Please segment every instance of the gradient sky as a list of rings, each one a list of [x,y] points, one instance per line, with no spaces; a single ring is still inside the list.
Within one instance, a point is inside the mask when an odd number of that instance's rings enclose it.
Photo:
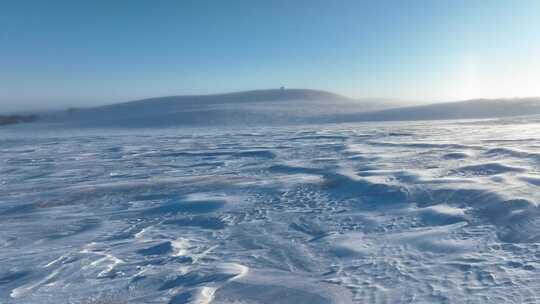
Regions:
[[[44,1],[7,0],[0,2],[0,111],[99,104],[154,96],[208,93],[284,86],[288,87],[324,89],[355,97],[383,97],[426,101],[455,100],[482,97],[540,96],[540,1],[406,0],[399,1],[319,0],[111,1]]]

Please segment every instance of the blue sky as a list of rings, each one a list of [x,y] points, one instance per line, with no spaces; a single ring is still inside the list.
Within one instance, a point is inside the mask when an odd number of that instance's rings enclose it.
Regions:
[[[288,87],[324,89],[355,97],[381,97],[428,101],[451,100],[485,97],[540,96],[540,1],[452,0],[363,1],[355,0],[318,1],[291,0],[167,1],[20,1],[0,1],[0,111],[21,108],[76,106],[107,103],[154,96],[209,93],[284,86]]]

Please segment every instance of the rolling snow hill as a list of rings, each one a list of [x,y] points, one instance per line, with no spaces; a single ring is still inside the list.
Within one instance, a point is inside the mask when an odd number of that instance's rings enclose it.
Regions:
[[[342,116],[338,118],[334,116],[328,116],[326,120],[334,122],[380,121],[402,121],[425,120],[473,119],[494,118],[540,114],[540,98],[516,98],[514,99],[479,99],[456,102],[450,102],[407,107],[388,109],[363,113],[353,113]]]
[[[314,122],[321,117],[327,115],[344,115],[348,113],[358,113],[395,107],[396,105],[384,100],[356,100],[332,93],[323,91],[302,89],[273,89],[269,90],[257,90],[223,94],[163,97],[146,99],[84,109],[72,109],[66,112],[58,112],[48,117],[46,121],[64,122],[87,125],[139,127],[157,127],[181,125],[194,125],[198,126],[211,125],[266,124],[307,123]]]
[[[56,122],[69,125],[99,127],[144,127],[203,126],[268,125],[308,124],[377,121],[447,120],[454,119],[475,119],[509,117],[536,114],[540,114],[540,98],[492,99],[482,99],[411,106],[407,106],[386,100],[353,99],[329,92],[304,89],[272,89],[210,95],[174,96],[145,99],[85,109],[73,109],[44,116],[44,122]]]

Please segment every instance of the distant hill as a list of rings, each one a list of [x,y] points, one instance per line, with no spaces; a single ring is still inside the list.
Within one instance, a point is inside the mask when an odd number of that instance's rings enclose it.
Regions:
[[[296,100],[330,100],[353,101],[353,99],[340,95],[326,91],[305,89],[269,89],[267,90],[256,90],[218,94],[200,95],[188,95],[174,96],[151,98],[115,104],[107,106],[103,106],[100,108],[107,108],[123,106],[144,105],[150,104],[163,106],[166,105],[177,105],[180,103],[193,105],[198,104],[219,104],[234,103],[283,101]]]
[[[419,120],[471,119],[495,118],[504,117],[508,117],[525,115],[540,114],[540,98],[517,98],[513,99],[479,99],[456,102],[439,103],[427,105],[395,108],[377,111],[371,111],[363,113],[354,113],[343,115],[328,115],[325,120],[335,122],[376,121],[396,121]]]
[[[302,89],[271,89],[209,95],[175,96],[151,98],[85,109],[71,109],[46,116],[45,121],[83,126],[100,127],[149,127],[186,126],[270,125],[353,122],[372,121],[437,120],[448,119],[471,119],[508,117],[524,115],[540,114],[540,98],[500,99],[483,99],[401,107],[391,101],[368,99],[357,100],[325,91]]]
[[[85,109],[72,109],[49,117],[49,121],[64,122],[96,126],[144,127],[186,125],[204,126],[206,125],[269,124],[308,123],[319,117],[330,114],[332,115],[363,112],[393,107],[389,102],[376,100],[364,100],[360,101],[325,91],[302,89],[270,89],[208,95],[175,96],[151,98]]]

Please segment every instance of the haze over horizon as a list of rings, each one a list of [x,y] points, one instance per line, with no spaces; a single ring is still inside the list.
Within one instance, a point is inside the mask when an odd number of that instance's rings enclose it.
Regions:
[[[280,87],[320,89],[355,98],[383,98],[420,101],[449,101],[479,98],[499,98],[540,96],[540,88],[537,84],[540,74],[539,42],[540,26],[540,1],[406,1],[356,1],[348,0],[329,3],[325,1],[230,1],[226,3],[215,1],[162,1],[158,3],[140,2],[20,1],[1,4],[0,16],[0,112],[99,105],[158,96],[207,94]]]

